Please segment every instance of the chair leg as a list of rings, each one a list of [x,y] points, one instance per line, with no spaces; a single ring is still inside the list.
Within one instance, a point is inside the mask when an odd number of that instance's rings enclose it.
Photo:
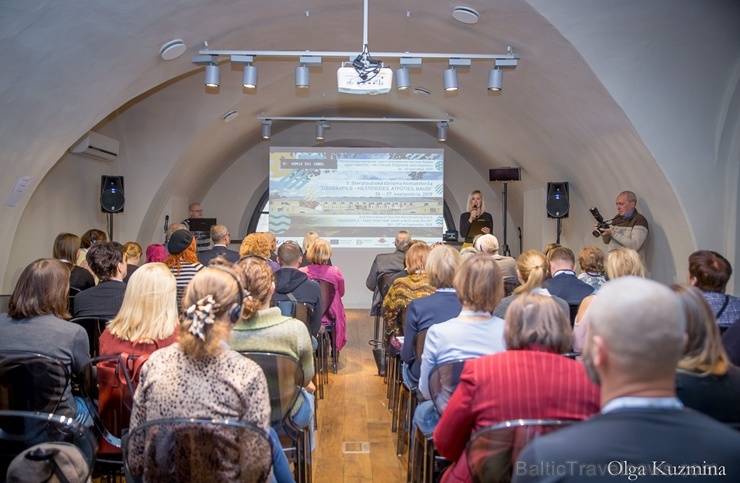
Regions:
[[[404,382],[400,382],[398,407],[396,423],[397,429],[397,456],[403,456],[407,432],[407,419],[410,409],[409,407],[411,399],[410,394],[410,389]]]
[[[333,370],[334,374],[337,374],[338,367],[337,366],[338,357],[338,353],[336,345],[336,323],[334,322],[332,323],[331,336],[332,351],[333,361]]]
[[[409,459],[409,467],[408,471],[409,475],[409,481],[412,483],[422,483],[424,479],[426,456],[425,452],[426,450],[425,444],[426,438],[419,428],[417,426],[412,437],[413,443],[413,455]]]

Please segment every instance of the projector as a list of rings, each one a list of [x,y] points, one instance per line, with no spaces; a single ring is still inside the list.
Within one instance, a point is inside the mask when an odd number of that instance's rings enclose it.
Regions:
[[[364,94],[368,95],[383,94],[390,92],[392,86],[393,72],[391,68],[381,68],[376,75],[365,80],[362,79],[357,71],[354,67],[340,67],[337,72],[338,91],[341,93],[354,94]]]

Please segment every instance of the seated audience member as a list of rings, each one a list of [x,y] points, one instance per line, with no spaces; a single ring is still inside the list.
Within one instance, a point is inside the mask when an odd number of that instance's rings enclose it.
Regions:
[[[172,223],[166,231],[164,245],[167,249],[169,242],[170,238],[175,231],[181,230],[185,230],[189,231],[188,225],[181,223]],[[196,244],[197,246],[197,241]]]
[[[198,252],[197,257],[199,261],[202,265],[207,266],[210,261],[220,256],[232,264],[237,262],[240,257],[239,253],[233,250],[227,248],[231,241],[229,232],[225,225],[213,225],[210,230],[210,238],[214,246],[210,249]]]
[[[387,295],[388,292],[395,281],[400,278],[407,277],[409,274],[406,268],[405,263],[405,256],[404,259],[404,268],[391,276],[386,282],[382,289],[383,293]],[[406,254],[408,251],[414,244],[419,243],[426,243],[420,240],[411,239],[408,243],[406,250]],[[382,305],[381,310],[382,312]]]
[[[313,319],[309,323],[309,333],[315,338],[321,329],[322,313],[321,288],[317,282],[309,279],[307,275],[299,270],[302,260],[302,254],[300,246],[295,241],[286,241],[279,247],[277,260],[281,267],[275,274],[276,285],[272,300],[273,302],[291,300],[291,295],[298,302],[308,304],[313,311]]]
[[[606,282],[605,273],[605,254],[599,247],[593,246],[589,246],[582,249],[579,253],[579,265],[582,272],[578,275],[578,279],[592,286],[595,291],[597,289]]]
[[[341,299],[345,293],[345,281],[341,270],[337,267],[328,265],[332,251],[331,246],[327,240],[319,239],[311,244],[307,254],[310,264],[305,267],[301,267],[300,271],[307,274],[308,278],[315,281],[323,281],[327,282],[333,286],[335,291],[334,298],[330,303],[328,312],[335,322],[336,331],[335,338],[337,351],[341,350],[345,345],[347,341],[346,334],[346,316],[343,304]],[[322,325],[330,325],[331,321],[327,315],[322,315]],[[327,302],[322,299],[322,304]]]
[[[146,250],[146,263],[150,263],[165,262],[168,256],[168,253],[164,245],[160,244],[150,244]]]
[[[671,285],[672,290],[679,296],[686,319],[687,342],[682,357],[678,363],[676,386],[677,395],[686,406],[726,423],[740,424],[740,368],[731,364],[723,348],[717,324],[711,309],[698,289],[685,285]]]
[[[74,317],[95,317],[105,319],[111,319],[115,317],[121,306],[126,288],[126,284],[122,281],[126,274],[126,265],[124,261],[123,246],[117,242],[101,242],[92,246],[87,253],[87,262],[100,281],[96,286],[87,289],[77,294],[74,298]]]
[[[405,265],[408,276],[399,278],[394,281],[383,300],[382,307],[382,313],[385,329],[385,337],[384,342],[390,352],[394,355],[398,354],[402,346],[397,337],[403,336],[404,324],[402,317],[402,312],[411,301],[434,293],[435,289],[429,282],[429,277],[425,270],[426,259],[430,249],[425,242],[413,244],[408,250],[405,257]]]
[[[561,246],[560,244],[555,242],[551,242],[544,247],[542,252],[545,257],[547,261],[546,267],[546,279],[552,278],[552,274],[550,271],[550,258],[552,251],[556,248],[560,248]]]
[[[269,259],[270,253],[270,246],[268,240],[260,233],[251,233],[242,240],[239,253],[240,257],[244,257],[250,255],[254,255],[259,256],[265,259],[272,270],[276,271],[280,269],[279,264]]]
[[[304,237],[302,242],[303,254],[303,259],[302,263],[301,268],[308,266],[310,263],[308,259],[308,251],[312,243],[320,238],[317,232],[309,231]],[[332,263],[330,259],[325,263],[331,267]]]
[[[514,289],[512,295],[506,297],[499,303],[494,312],[494,316],[504,318],[507,310],[510,305],[518,296],[529,293],[535,293],[547,296],[551,296],[567,315],[570,309],[567,302],[559,297],[552,296],[548,290],[541,286],[546,281],[547,273],[547,262],[545,256],[540,252],[536,250],[527,250],[518,257],[517,264],[517,275],[520,285]]]
[[[735,323],[722,334],[722,342],[729,359],[731,363],[737,366],[740,366],[740,323]]]
[[[503,296],[503,280],[499,266],[490,256],[479,254],[470,257],[462,263],[454,278],[453,285],[463,308],[457,317],[445,322],[434,325],[428,329],[422,356],[419,383],[419,389],[425,399],[430,399],[429,380],[430,375],[435,367],[444,363],[464,359],[468,359],[504,351],[504,320],[491,314]],[[426,400],[418,405],[414,417],[414,422],[424,434],[431,435],[440,417],[431,400]]]
[[[496,423],[517,419],[584,419],[599,411],[599,389],[589,379],[581,363],[560,355],[571,350],[572,335],[568,317],[551,297],[530,292],[519,297],[508,308],[504,333],[507,351],[466,361],[459,383],[434,432],[435,447],[446,459],[454,462],[444,475],[443,482],[471,482],[465,454],[465,449],[470,437],[479,430]]]
[[[60,233],[56,238],[54,242],[53,253],[53,257],[63,263],[69,269],[70,273],[69,281],[71,291],[75,293],[94,286],[95,282],[93,275],[87,270],[81,267],[76,264],[80,249],[80,238],[76,235],[69,233]]]
[[[683,351],[686,327],[684,314],[677,296],[667,287],[653,281],[632,277],[625,277],[605,283],[589,309],[590,325],[583,360],[590,378],[601,386],[601,413],[587,420],[535,439],[525,447],[514,467],[515,482],[535,481],[584,482],[593,481],[598,468],[613,467],[618,462],[620,479],[626,481],[630,472],[638,475],[638,481],[663,481],[666,474],[678,475],[677,471],[690,470],[692,478],[698,481],[735,480],[740,473],[740,432],[696,411],[686,409],[675,394],[675,370]],[[537,470],[545,462],[555,468],[561,467],[566,469],[556,476]],[[584,466],[568,464],[574,460],[590,467],[592,472],[578,470]]]
[[[298,427],[305,428],[312,425],[314,403],[313,394],[315,387],[311,381],[314,374],[312,342],[307,328],[302,321],[282,315],[279,307],[270,307],[270,301],[274,291],[274,273],[265,260],[255,257],[247,257],[238,262],[244,272],[245,285],[243,287],[248,295],[243,303],[242,317],[232,329],[230,345],[234,351],[259,351],[285,354],[299,361],[303,369],[303,377],[301,393],[290,412],[291,422]]]
[[[177,298],[178,309],[181,313],[185,308],[180,303],[185,292],[186,287],[198,271],[204,267],[199,262],[197,258],[197,246],[196,241],[192,233],[187,230],[176,230],[171,236],[168,245],[168,251],[170,254],[164,263],[170,270],[176,279],[177,289]]]
[[[460,249],[460,253],[463,260],[463,261],[469,257],[473,255],[476,255],[480,253],[475,247],[471,246]]]
[[[373,292],[373,300],[371,308],[371,315],[379,315],[379,310],[385,293],[383,287],[379,286],[379,278],[382,274],[399,272],[405,268],[405,255],[411,239],[409,232],[401,229],[396,235],[394,241],[395,251],[391,253],[383,253],[376,255],[371,266],[366,282],[366,287]]]
[[[547,289],[552,295],[560,297],[567,302],[570,308],[570,319],[573,324],[578,308],[585,297],[592,294],[594,290],[592,286],[578,279],[575,273],[575,256],[571,250],[565,247],[553,248],[548,257],[550,272],[553,277],[543,282],[543,287]]]
[[[127,265],[127,274],[123,281],[127,283],[133,273],[139,268],[142,252],[142,248],[137,242],[127,242],[123,245],[124,255],[124,260]]]
[[[516,271],[517,260],[513,257],[501,255],[499,253],[499,243],[497,238],[491,234],[484,234],[477,239],[474,245],[476,249],[493,257],[501,269],[505,284],[510,283],[516,285],[518,282]],[[511,295],[509,293],[505,295]]]
[[[151,263],[141,266],[129,280],[121,308],[115,318],[109,322],[100,337],[100,355],[112,355],[124,353],[137,355],[148,354],[177,342],[177,330],[179,326],[175,278],[167,266],[161,263]]]
[[[430,285],[435,288],[435,292],[430,295],[412,300],[407,307],[404,341],[401,356],[404,363],[403,377],[409,387],[416,387],[419,381],[421,360],[417,360],[415,356],[416,337],[419,332],[429,329],[433,325],[457,317],[462,309],[462,305],[453,286],[453,281],[457,270],[462,262],[462,258],[459,252],[451,246],[444,245],[431,250],[427,257],[425,266]]]
[[[272,232],[266,231],[261,233],[267,240],[270,246],[270,255],[269,259],[273,261],[273,262],[277,262],[277,240],[275,235]]]
[[[67,368],[70,375],[78,374],[83,365],[90,361],[89,344],[87,334],[82,327],[64,320],[69,317],[68,310],[69,272],[61,261],[53,259],[39,259],[27,266],[22,272],[9,301],[8,313],[0,314],[0,350],[5,351],[13,350],[37,352],[61,360]],[[88,426],[93,423],[82,398],[73,398],[71,384],[66,388],[56,413],[70,417]]]
[[[607,256],[606,269],[608,279],[613,280],[617,278],[626,276],[645,277],[645,269],[641,258],[638,252],[630,248],[620,248],[611,250]],[[588,307],[595,298],[595,294],[585,298],[582,302],[575,320],[573,333],[574,339],[574,351],[581,352],[585,341],[588,324]]]
[[[243,279],[242,269],[229,269],[222,267],[207,267],[195,274],[183,297],[183,304],[188,308],[182,316],[177,343],[154,352],[142,368],[140,382],[135,394],[135,402],[131,417],[131,429],[135,428],[148,421],[165,418],[231,419],[253,424],[269,435],[273,448],[273,471],[278,481],[293,481],[289,466],[275,432],[270,427],[270,404],[266,379],[260,366],[228,347],[232,325],[241,315],[241,308],[238,304],[242,297],[239,279]],[[136,452],[144,449],[144,443],[134,442],[130,458],[132,474],[146,476],[144,464],[145,455]],[[224,463],[231,475],[240,473],[238,462],[229,460]],[[227,481],[226,475],[213,475],[214,481]]]
[[[94,274],[87,263],[86,258],[87,252],[94,244],[108,241],[107,239],[107,235],[104,231],[96,229],[88,229],[80,238],[80,252],[77,259],[76,264],[90,271],[93,276]],[[97,284],[97,277],[96,282]]]
[[[725,293],[727,284],[732,274],[732,267],[728,260],[717,252],[705,250],[693,252],[689,257],[689,282],[700,290],[711,307],[721,331],[724,331],[740,320],[740,298]]]

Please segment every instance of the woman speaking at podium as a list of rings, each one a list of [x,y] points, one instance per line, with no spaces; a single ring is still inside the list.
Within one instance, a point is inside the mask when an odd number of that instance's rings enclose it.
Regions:
[[[488,234],[492,233],[493,223],[492,215],[485,211],[485,204],[480,190],[474,190],[469,194],[467,202],[467,211],[462,214],[460,220],[460,234],[464,239],[463,248],[471,246],[475,237],[481,234]]]

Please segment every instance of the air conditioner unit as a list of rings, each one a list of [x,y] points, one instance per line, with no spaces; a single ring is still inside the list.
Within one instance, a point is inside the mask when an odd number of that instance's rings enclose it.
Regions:
[[[71,153],[84,155],[96,159],[109,161],[117,159],[119,151],[119,141],[95,132],[91,131],[82,140],[80,143],[70,149]]]

